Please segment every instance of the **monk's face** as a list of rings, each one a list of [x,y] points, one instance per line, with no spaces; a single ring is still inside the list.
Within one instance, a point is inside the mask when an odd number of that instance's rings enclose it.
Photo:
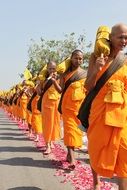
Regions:
[[[112,48],[116,51],[122,51],[127,45],[127,27],[118,27],[120,28],[116,28],[111,35],[110,41],[111,39]]]
[[[74,54],[71,58],[71,63],[73,67],[78,68],[83,62],[83,54],[80,52],[78,52]]]
[[[47,67],[49,75],[56,72],[56,63],[54,62],[50,62]]]

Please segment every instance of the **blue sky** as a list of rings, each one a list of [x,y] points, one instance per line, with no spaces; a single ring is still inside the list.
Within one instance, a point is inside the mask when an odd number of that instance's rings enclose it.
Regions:
[[[52,39],[62,39],[64,35],[73,32],[77,35],[82,34],[85,30],[86,36],[86,42],[94,42],[95,36],[97,28],[101,25],[106,25],[110,27],[115,24],[120,22],[127,23],[127,0],[108,0],[104,1],[100,0],[0,0],[0,90],[7,90],[15,84],[16,84],[21,80],[18,74],[23,72],[27,64],[28,60],[28,49],[30,45],[30,39],[34,39],[37,43],[41,37],[49,40]]]

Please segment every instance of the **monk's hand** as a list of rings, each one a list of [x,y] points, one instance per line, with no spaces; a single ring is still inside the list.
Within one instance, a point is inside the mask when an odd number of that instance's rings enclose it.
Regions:
[[[102,69],[106,62],[105,58],[103,57],[103,53],[101,56],[96,59],[95,64],[96,70],[97,72],[102,70]]]
[[[55,72],[52,74],[52,78],[55,78],[56,80],[57,76],[57,72]]]
[[[55,82],[57,78],[57,73],[55,71],[53,74],[52,72],[52,77],[51,78],[52,82]]]

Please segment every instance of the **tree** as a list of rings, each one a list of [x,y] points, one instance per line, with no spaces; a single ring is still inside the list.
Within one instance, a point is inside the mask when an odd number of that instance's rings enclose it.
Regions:
[[[75,33],[71,33],[69,34],[65,34],[63,40],[46,40],[42,38],[41,38],[39,43],[37,43],[33,40],[31,40],[31,44],[28,51],[28,53],[29,59],[27,68],[28,67],[33,75],[37,74],[44,66],[49,60],[53,60],[59,63],[67,57],[69,57],[71,54],[75,49],[79,49],[83,51],[84,53],[84,67],[87,67],[88,60],[90,55],[90,49],[92,44],[90,42],[87,46],[86,43],[85,34],[81,34],[77,39]]]

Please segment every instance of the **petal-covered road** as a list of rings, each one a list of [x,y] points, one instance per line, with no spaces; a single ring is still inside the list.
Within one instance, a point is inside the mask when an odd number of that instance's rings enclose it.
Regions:
[[[7,113],[0,109],[0,170],[3,171],[0,175],[0,190],[39,190],[37,189],[44,190],[63,190],[63,188],[67,190],[92,190],[92,177],[91,170],[89,164],[89,158],[88,154],[78,150],[75,152],[77,160],[76,166],[74,170],[70,170],[69,165],[65,160],[66,156],[66,150],[64,147],[62,140],[56,144],[51,154],[47,156],[43,155],[43,151],[36,148],[36,144],[27,137],[23,130],[19,129],[17,123],[13,119],[9,117]],[[117,190],[117,186],[114,179],[111,180],[102,178],[101,189],[104,190]]]

